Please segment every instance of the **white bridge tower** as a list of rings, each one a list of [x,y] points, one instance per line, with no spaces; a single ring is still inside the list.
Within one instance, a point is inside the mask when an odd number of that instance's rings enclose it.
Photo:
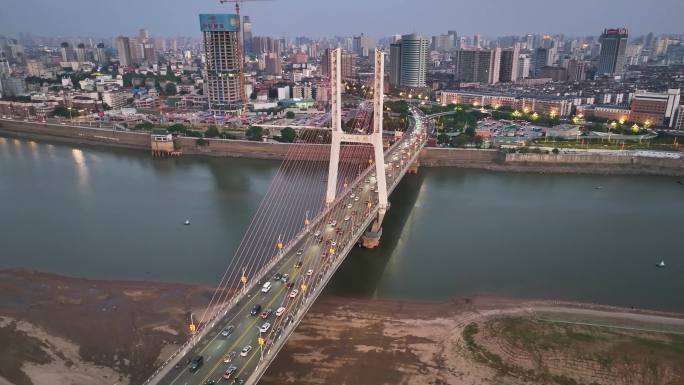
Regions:
[[[332,110],[332,139],[326,198],[326,203],[330,204],[335,200],[336,196],[340,151],[340,147],[343,142],[354,143],[364,143],[373,145],[379,201],[378,217],[371,229],[363,238],[365,247],[375,247],[379,244],[379,240],[382,231],[381,226],[388,204],[387,187],[385,173],[384,153],[382,133],[383,123],[384,69],[384,53],[376,48],[375,53],[375,64],[373,102],[373,131],[370,135],[362,134],[347,134],[342,131],[341,114],[341,49],[332,50],[330,69],[331,74]]]

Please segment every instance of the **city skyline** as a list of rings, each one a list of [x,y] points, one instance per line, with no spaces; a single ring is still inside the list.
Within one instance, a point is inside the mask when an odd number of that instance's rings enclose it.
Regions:
[[[684,11],[684,2],[673,0],[659,0],[644,13],[644,3],[636,0],[597,2],[586,0],[576,0],[571,7],[563,7],[562,19],[554,17],[558,9],[548,9],[548,2],[540,0],[521,0],[514,3],[504,0],[492,0],[475,4],[456,4],[447,0],[435,0],[428,3],[400,1],[365,2],[353,0],[342,3],[318,2],[311,0],[276,0],[267,2],[246,3],[242,13],[251,17],[255,35],[278,36],[309,36],[314,37],[355,35],[362,32],[375,37],[383,37],[395,34],[417,33],[427,36],[442,33],[447,30],[455,30],[461,35],[503,36],[530,33],[548,33],[575,36],[597,35],[607,26],[628,27],[631,37],[649,33],[682,34],[678,18]],[[1,34],[12,35],[29,32],[46,36],[112,36],[130,34],[142,27],[148,29],[156,36],[200,36],[195,23],[198,13],[233,13],[233,5],[219,5],[216,1],[194,2],[170,0],[161,4],[144,4],[130,0],[122,0],[119,7],[106,10],[110,17],[89,17],[81,15],[97,15],[103,11],[98,4],[81,0],[70,1],[69,7],[46,0],[35,0],[5,8],[0,17]],[[65,19],[79,15],[74,23],[53,23],[57,19]],[[378,14],[383,23],[377,23]],[[33,20],[29,26],[25,20]]]

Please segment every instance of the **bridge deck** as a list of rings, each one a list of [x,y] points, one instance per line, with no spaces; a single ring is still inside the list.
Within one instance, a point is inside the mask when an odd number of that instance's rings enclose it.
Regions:
[[[225,371],[232,365],[238,367],[228,380],[231,384],[237,376],[248,384],[256,384],[310,307],[361,236],[377,217],[378,208],[378,194],[374,192],[373,167],[368,167],[336,200],[329,208],[312,220],[310,226],[288,243],[280,256],[263,268],[258,280],[253,278],[243,294],[224,306],[217,317],[195,337],[195,341],[162,368],[147,382],[174,385],[220,383]],[[425,142],[423,115],[419,110],[413,109],[413,130],[407,130],[403,138],[385,152],[385,164],[392,163],[386,170],[388,193],[391,193],[417,158]],[[261,292],[261,283],[268,282],[276,272],[289,274],[289,282],[296,283],[291,289],[280,281],[272,281],[272,288],[267,293]],[[265,319],[248,314],[253,306],[260,304],[263,310],[285,307],[285,311],[279,316],[272,314]],[[191,372],[185,362],[200,354],[205,362],[196,372]],[[221,333],[229,324],[234,326],[233,332],[225,338]],[[258,330],[266,321],[272,325],[267,332],[262,333]],[[252,350],[242,357],[241,350],[248,345],[252,346]],[[236,356],[228,363],[223,360],[234,351]],[[262,347],[256,342],[261,335],[266,341]],[[176,362],[182,363],[179,369],[173,368]],[[300,268],[294,266],[299,260],[303,264]],[[298,293],[291,295],[292,289],[298,289]],[[330,225],[330,221],[336,221],[336,227]],[[334,239],[335,244],[327,242]],[[324,252],[329,254],[322,258]]]

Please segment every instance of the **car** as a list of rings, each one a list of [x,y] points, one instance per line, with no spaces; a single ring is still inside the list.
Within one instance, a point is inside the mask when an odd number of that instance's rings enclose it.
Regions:
[[[351,194],[350,197],[350,198],[354,198],[355,196],[355,194]]]
[[[223,362],[225,363],[229,363],[233,360],[237,353],[235,351],[231,351],[224,359]]]
[[[266,281],[262,287],[261,292],[266,293],[268,293],[271,289],[272,286],[270,281]]]
[[[203,384],[206,385],[215,385],[216,383],[216,381],[211,379],[209,379]]]
[[[309,276],[311,276],[313,273],[313,269],[310,269],[308,270],[306,275]]]
[[[231,377],[238,369],[236,366],[232,365],[228,367],[223,376],[224,379],[230,379]]]
[[[250,312],[250,315],[255,316],[261,311],[261,305],[259,304],[257,304],[253,306]]]
[[[332,241],[331,243],[331,247],[332,245],[333,247],[337,245],[336,241]]]
[[[297,262],[296,262],[294,266],[296,268],[301,268],[301,267],[303,263],[301,260]]]
[[[266,319],[271,315],[272,311],[271,309],[268,309],[264,311],[260,314],[260,316],[262,319]]]
[[[355,201],[359,201],[359,197],[358,196],[354,198]]]
[[[377,188],[373,191],[376,193],[380,192],[379,191]]]
[[[317,237],[321,235],[321,231],[317,230],[314,234],[315,237]]]
[[[290,298],[295,298],[297,295],[299,291],[296,289],[295,289],[291,291],[289,295]]]
[[[294,286],[294,282],[288,282],[286,285],[287,288],[290,289]]]
[[[203,363],[203,356],[199,355],[193,357],[190,363],[189,371],[193,373],[197,371],[202,367]]]
[[[273,279],[275,281],[280,280],[282,278],[282,274],[278,272],[274,274]]]
[[[251,350],[252,350],[252,346],[250,345],[246,345],[241,351],[239,356],[246,357]]]
[[[285,283],[287,282],[289,278],[289,274],[283,274],[281,278],[281,282]]]
[[[270,323],[266,322],[259,329],[261,333],[266,333],[270,329],[271,325]]]
[[[275,315],[278,317],[282,316],[286,310],[286,308],[284,307],[279,307],[276,311]]]
[[[347,206],[348,209],[351,209],[353,206],[352,202],[351,204],[350,202]]]
[[[325,252],[322,252],[321,257],[322,258],[326,258],[328,256],[327,252],[323,251]]]
[[[234,329],[234,325],[228,325],[221,333],[221,334],[223,337],[227,337],[231,335],[233,333]]]
[[[303,254],[303,249],[299,249],[296,253],[297,256],[299,256]]]
[[[333,227],[335,227],[337,224],[338,223],[334,220],[329,224]],[[358,198],[359,197],[355,198],[358,199]]]
[[[349,221],[350,220],[350,216],[345,216],[344,221]]]

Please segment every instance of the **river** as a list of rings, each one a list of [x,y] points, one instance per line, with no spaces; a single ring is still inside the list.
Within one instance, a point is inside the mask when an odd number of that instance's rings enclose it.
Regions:
[[[326,290],[330,294],[380,298],[400,298],[437,300],[478,294],[499,296],[565,299],[684,312],[684,261],[681,236],[684,226],[684,187],[668,177],[513,174],[451,168],[421,169],[418,175],[407,175],[392,196],[380,249],[372,250],[354,249]],[[195,158],[151,159],[146,153],[45,143],[0,137],[0,267],[21,267],[96,279],[159,280],[217,284],[276,171],[278,162],[246,159]],[[668,264],[664,270],[654,267],[661,259]],[[191,226],[182,225],[189,218]]]

